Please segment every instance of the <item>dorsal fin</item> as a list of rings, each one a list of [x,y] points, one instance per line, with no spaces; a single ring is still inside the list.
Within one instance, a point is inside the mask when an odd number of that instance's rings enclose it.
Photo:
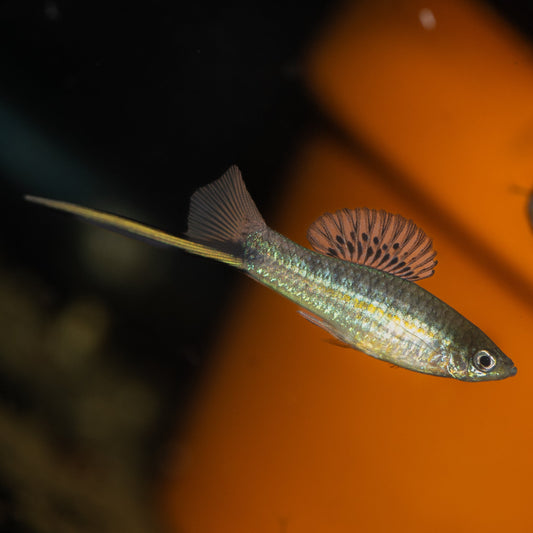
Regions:
[[[310,226],[307,235],[308,239],[315,250],[321,253],[356,263],[376,268],[409,280],[414,281],[431,276],[437,263],[431,239],[414,222],[399,215],[391,214],[385,211],[365,208],[360,208],[352,210],[346,209],[337,211],[333,214],[325,213]]]

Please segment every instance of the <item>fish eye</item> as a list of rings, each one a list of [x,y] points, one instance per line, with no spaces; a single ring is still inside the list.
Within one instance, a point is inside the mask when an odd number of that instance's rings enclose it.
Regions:
[[[496,363],[495,357],[491,355],[488,351],[484,350],[479,350],[475,355],[473,361],[475,367],[479,370],[483,372],[487,372],[491,370],[495,367]]]

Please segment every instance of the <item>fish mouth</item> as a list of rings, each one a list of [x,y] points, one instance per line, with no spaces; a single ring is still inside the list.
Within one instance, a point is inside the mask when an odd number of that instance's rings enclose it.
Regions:
[[[515,366],[513,366],[510,371],[509,374],[510,377],[515,376],[517,373],[517,367]]]

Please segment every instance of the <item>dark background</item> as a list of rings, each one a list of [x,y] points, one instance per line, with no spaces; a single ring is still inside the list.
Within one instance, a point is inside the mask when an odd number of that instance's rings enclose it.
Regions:
[[[80,234],[79,222],[21,202],[24,192],[68,200],[123,213],[178,234],[185,230],[188,201],[194,190],[220,176],[232,164],[238,164],[265,217],[276,208],[276,189],[283,176],[283,170],[305,132],[314,127],[317,114],[302,84],[302,60],[307,46],[333,6],[328,2],[310,2],[306,7],[255,3],[225,6],[212,2],[187,3],[155,1],[137,5],[108,2],[29,2],[16,0],[0,2],[0,120],[0,150],[0,178],[4,187],[4,225],[11,230],[2,236],[6,256],[38,272],[63,299],[81,291],[103,291],[121,317],[115,329],[121,340],[142,353],[149,348],[156,368],[161,363],[180,366],[179,346],[194,344],[194,351],[203,352],[210,337],[205,335],[228,295],[236,276],[229,269],[168,250],[153,260],[172,263],[155,278],[148,272],[116,286],[89,273],[76,249]],[[139,286],[150,282],[150,292]]]
[[[305,53],[338,5],[334,2],[279,3],[247,1],[224,6],[217,2],[85,2],[0,0],[0,181],[2,188],[0,251],[0,402],[0,444],[5,452],[18,453],[27,441],[42,443],[39,449],[9,460],[27,466],[19,472],[0,459],[0,531],[104,531],[120,525],[111,508],[87,512],[79,483],[94,493],[93,470],[124,461],[123,471],[133,472],[140,488],[126,498],[133,508],[164,475],[164,459],[169,440],[186,420],[221,313],[238,287],[237,275],[224,266],[178,252],[123,242],[69,217],[21,201],[25,192],[67,200],[124,214],[176,234],[185,231],[188,200],[196,188],[220,176],[233,162],[239,165],[265,219],[273,221],[286,166],[308,133],[328,124],[307,93],[303,76]],[[491,2],[492,6],[530,38],[533,27],[533,8],[528,2]],[[105,400],[81,430],[78,417],[95,396]],[[66,483],[34,482],[36,471],[65,477]],[[65,371],[64,355],[78,351],[87,357]],[[91,339],[99,339],[93,349],[79,348],[79,329]],[[153,525],[149,511],[140,521],[148,531]],[[148,397],[154,409],[139,418]],[[113,397],[115,390],[135,391],[128,396]],[[109,435],[99,435],[101,426],[113,428]]]

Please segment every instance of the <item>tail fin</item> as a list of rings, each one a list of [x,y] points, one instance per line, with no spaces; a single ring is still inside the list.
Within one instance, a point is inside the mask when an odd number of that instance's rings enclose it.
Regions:
[[[191,198],[188,220],[188,229],[186,234],[192,241],[206,244],[215,249],[229,254],[236,257],[242,257],[244,241],[249,234],[266,228],[266,224],[247,190],[238,167],[233,165],[217,180],[197,190]]]
[[[247,190],[239,170],[236,166],[232,166],[221,178],[196,191],[191,198],[187,235],[188,239],[177,237],[122,217],[69,203],[32,196],[25,196],[26,200],[75,215],[107,228],[125,233],[131,236],[138,237],[176,247],[193,254],[211,258],[239,268],[243,268],[243,244],[248,234],[265,229],[266,225]]]

